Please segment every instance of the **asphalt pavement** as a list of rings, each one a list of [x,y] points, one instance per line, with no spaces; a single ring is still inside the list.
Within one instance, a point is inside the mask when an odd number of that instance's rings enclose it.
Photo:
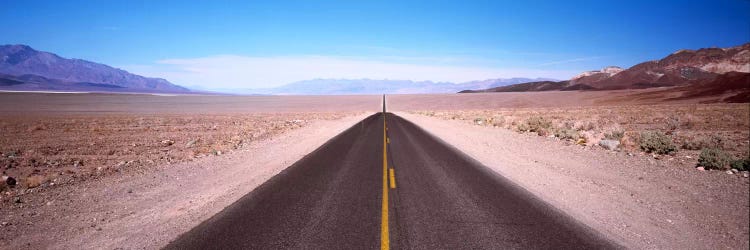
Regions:
[[[376,113],[345,131],[211,218],[171,242],[166,249],[460,249],[607,249],[619,247],[596,232],[540,200],[530,193],[408,121],[390,113]]]

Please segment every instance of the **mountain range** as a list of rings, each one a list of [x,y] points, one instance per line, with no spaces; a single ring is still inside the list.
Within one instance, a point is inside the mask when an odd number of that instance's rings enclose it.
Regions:
[[[603,90],[636,89],[656,87],[662,87],[685,86],[710,92],[740,90],[750,89],[750,42],[739,46],[727,48],[706,48],[695,50],[679,50],[661,59],[641,63],[626,69],[614,66],[606,67],[600,70],[584,72],[566,81],[538,81],[484,89],[459,91],[460,93],[493,92],[555,91],[580,90]]]
[[[0,89],[7,90],[32,91],[91,91],[114,92],[154,92],[185,93],[191,91],[186,88],[171,83],[165,79],[145,77],[106,65],[79,59],[68,59],[49,52],[38,51],[26,45],[0,45]]]
[[[500,78],[460,83],[421,81],[399,80],[351,79],[315,79],[295,82],[277,87],[260,89],[238,89],[224,90],[228,92],[250,94],[279,95],[329,95],[352,94],[403,94],[426,93],[455,93],[461,90],[469,88],[491,88],[495,87],[528,82],[538,81],[553,80],[545,78]]]
[[[38,51],[26,45],[1,45],[0,50],[0,89],[5,90],[30,91],[83,91],[106,92],[154,92],[185,93],[192,92],[187,88],[173,84],[164,79],[139,76],[107,65],[79,59],[68,59],[49,52]],[[465,89],[490,88],[527,82],[554,80],[543,78],[510,78],[506,79],[492,79],[462,83],[398,80],[344,79],[317,79],[294,82],[277,87],[258,89],[219,89],[196,86],[192,89],[202,92],[219,92],[237,94],[289,95],[375,94],[438,93],[453,93]]]
[[[683,91],[694,92],[698,90],[709,93],[724,92],[738,90],[750,93],[750,43],[728,48],[706,48],[695,50],[680,50],[661,59],[641,63],[626,69],[614,66],[606,67],[600,70],[588,71],[564,81],[542,78],[502,78],[460,83],[404,80],[344,79],[318,79],[299,81],[277,87],[258,89],[209,89],[196,87],[197,91],[193,91],[160,78],[145,77],[106,65],[79,59],[67,59],[49,52],[38,51],[26,45],[0,45],[0,90],[35,91],[137,92],[144,93],[192,93],[209,91],[239,94],[285,95],[381,94],[505,92],[546,91],[635,89],[657,87],[677,87]]]

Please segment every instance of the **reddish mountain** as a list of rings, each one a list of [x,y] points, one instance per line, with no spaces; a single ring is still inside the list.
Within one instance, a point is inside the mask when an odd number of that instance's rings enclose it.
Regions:
[[[628,69],[611,66],[600,70],[584,72],[567,81],[555,82],[532,82],[482,90],[467,90],[459,93],[490,92],[554,91],[575,90],[601,90],[634,89],[674,86],[685,86],[673,90],[684,91],[687,98],[703,94],[739,93],[736,99],[745,102],[750,101],[740,93],[750,93],[750,43],[739,46],[728,48],[707,48],[696,50],[680,50],[660,60],[650,61],[638,64]]]
[[[681,97],[674,99],[687,99],[707,96],[730,95],[723,101],[730,102],[750,102],[750,73],[730,72],[719,76],[714,79],[699,81],[693,84],[676,88],[677,91],[683,90],[684,92]]]
[[[570,80],[570,85],[585,84],[599,90],[612,89],[626,89],[665,86],[673,86],[689,84],[697,80],[715,79],[718,75],[730,72],[750,72],[750,42],[741,46],[729,48],[706,48],[695,51],[689,50],[680,50],[662,59],[641,63],[630,68],[613,74],[602,74],[580,75]]]
[[[570,86],[568,81],[562,81],[558,82],[552,81],[542,81],[538,82],[531,82],[498,87],[482,90],[465,90],[458,93],[468,93],[491,92],[524,92],[547,91],[553,91],[557,90],[561,91],[580,90],[591,90],[592,88],[587,85],[579,84],[581,85],[574,85]]]

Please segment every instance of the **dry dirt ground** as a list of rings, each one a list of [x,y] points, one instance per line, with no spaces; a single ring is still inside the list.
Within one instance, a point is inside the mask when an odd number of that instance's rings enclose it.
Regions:
[[[680,161],[695,165],[702,147],[717,147],[727,152],[737,159],[744,159],[748,157],[750,148],[749,142],[750,134],[750,106],[746,104],[672,104],[665,105],[590,106],[557,108],[504,108],[476,110],[412,111],[414,113],[449,120],[459,120],[476,125],[503,128],[520,132],[528,132],[530,121],[538,126],[531,132],[538,135],[566,139],[572,142],[582,139],[581,144],[594,147],[600,140],[609,139],[621,141],[620,149],[636,153],[641,152],[639,141],[643,132],[654,131],[662,132],[671,138],[676,150],[673,154],[661,156],[668,159],[674,156]],[[616,137],[611,134],[621,134]]]
[[[181,96],[2,93],[0,97],[0,158],[2,171],[18,178],[18,184],[0,193],[0,248],[157,248],[220,210],[367,115],[380,110],[380,96],[288,97],[248,96]],[[389,95],[388,107],[555,206],[630,248],[748,249],[748,178],[722,171],[698,171],[695,167],[698,150],[683,148],[684,141],[700,141],[720,135],[723,149],[741,158],[748,147],[749,104],[698,104],[712,99],[669,101],[643,90],[600,92],[495,93],[462,95]],[[645,130],[667,131],[679,148],[673,155],[653,155],[640,152],[636,143],[626,144],[621,151],[604,150],[595,143],[606,134],[622,130],[627,138]],[[555,129],[569,127],[586,139],[585,145],[532,133],[520,133],[517,128],[534,116],[550,120],[550,135]],[[38,182],[39,186],[29,188],[28,182]]]
[[[746,172],[701,171],[696,168],[700,147],[713,143],[713,138],[722,138],[717,146],[740,159],[748,157],[750,117],[750,104],[698,104],[705,100],[658,101],[659,105],[639,105],[626,97],[633,93],[613,91],[604,92],[493,93],[489,94],[447,95],[391,96],[388,105],[399,114],[550,203],[629,248],[642,249],[748,249],[749,240],[750,187]],[[638,145],[638,135],[644,131],[662,131],[671,138],[677,149],[675,153],[663,155],[643,153]],[[598,146],[597,141],[613,131],[624,131],[623,146],[614,152]],[[525,132],[517,128],[531,118],[547,120],[550,125],[545,132]],[[555,137],[555,131],[567,128],[579,135],[585,142]]]
[[[678,99],[682,91],[669,91],[675,88],[650,88],[650,89],[603,91],[558,91],[536,92],[509,92],[487,93],[457,94],[402,95],[389,95],[389,110],[430,110],[434,111],[449,110],[475,110],[505,108],[538,108],[600,106],[615,105],[619,106],[636,105],[669,104],[700,104],[715,103],[726,95],[707,96],[689,99]]]
[[[3,174],[18,180],[14,187],[4,186],[0,195],[0,248],[157,248],[214,214],[337,134],[380,108],[380,96],[286,97],[164,96],[136,95],[0,93],[0,161]]]
[[[204,114],[177,115],[173,114],[85,115],[6,115],[0,123],[0,162],[4,175],[15,178],[21,187],[31,188],[41,185],[56,185],[75,182],[102,175],[122,171],[141,171],[145,168],[193,160],[211,155],[219,155],[234,149],[241,148],[254,141],[266,139],[291,130],[306,126],[311,122],[319,120],[335,120],[344,117],[348,113],[300,113],[266,114]],[[18,188],[3,196],[4,200],[12,199],[16,191],[21,192],[25,189]]]

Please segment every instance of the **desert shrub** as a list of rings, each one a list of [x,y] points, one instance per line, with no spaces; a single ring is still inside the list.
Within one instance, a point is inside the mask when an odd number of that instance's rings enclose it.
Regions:
[[[535,132],[540,135],[546,135],[549,131],[552,126],[552,125],[551,121],[549,121],[542,117],[536,116],[528,118],[525,122],[524,122],[526,130],[521,130],[524,131]]]
[[[573,129],[575,125],[576,124],[572,121],[564,121],[563,126],[564,128]]]
[[[566,127],[563,127],[556,129],[554,135],[559,138],[565,140],[569,139],[572,140],[577,140],[581,137],[579,133],[574,129]]]
[[[736,169],[740,171],[746,171],[750,170],[750,157],[749,157],[745,159],[740,159],[734,160],[730,163],[730,167],[734,169]]]
[[[719,135],[713,135],[709,137],[704,136],[695,138],[686,138],[682,143],[681,148],[689,150],[700,150],[706,148],[723,148],[725,142],[724,138]]]
[[[671,137],[659,131],[645,131],[641,133],[640,142],[640,147],[643,151],[651,153],[664,154],[668,154],[677,150],[675,145],[673,143]]]
[[[416,113],[421,114],[427,116],[435,116],[435,112],[427,111],[420,111]]]
[[[578,131],[591,131],[595,129],[596,129],[596,124],[593,122],[586,122],[577,128]]]
[[[503,127],[505,124],[505,117],[503,116],[494,116],[492,119],[492,126],[499,127]]]
[[[528,124],[524,122],[523,122],[519,124],[517,124],[517,129],[522,132],[525,132],[530,131],[530,128]]]
[[[665,119],[666,127],[667,130],[673,131],[679,128],[681,123],[680,118],[676,116],[670,116]]]
[[[486,124],[486,120],[483,118],[475,118],[474,120],[474,124],[478,125],[482,125]]]
[[[610,133],[606,133],[604,134],[604,138],[607,140],[613,140],[620,141],[624,136],[624,131],[613,131]]]
[[[698,165],[705,167],[707,169],[724,169],[732,160],[732,156],[720,149],[716,148],[706,148],[702,150],[698,160]]]

